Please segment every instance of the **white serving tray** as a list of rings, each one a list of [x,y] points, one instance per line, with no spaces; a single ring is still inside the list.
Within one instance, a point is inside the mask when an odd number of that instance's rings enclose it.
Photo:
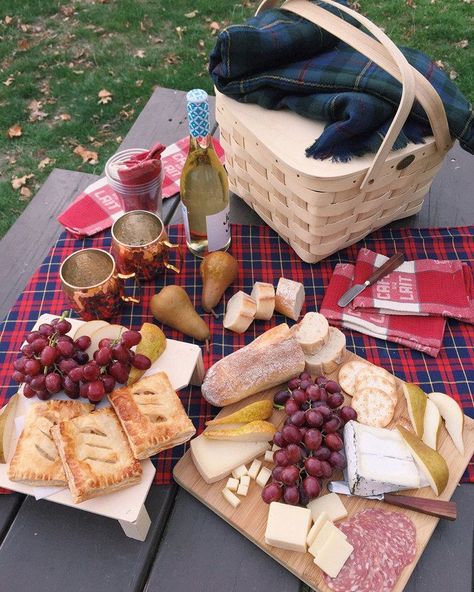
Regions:
[[[43,499],[115,519],[119,521],[127,536],[141,540],[145,540],[150,524],[150,520],[144,506],[145,500],[155,475],[155,468],[150,460],[141,461],[143,473],[140,483],[131,487],[77,504],[73,503],[69,490],[56,488],[54,492],[44,496]],[[202,358],[200,346],[173,340],[167,340],[167,347],[161,357],[146,371],[145,376],[152,375],[159,371],[166,371],[174,389],[179,390],[202,378]],[[7,474],[7,464],[0,464],[0,486],[21,493],[34,496],[38,493],[38,488],[9,480]],[[16,414],[17,420],[26,414],[29,405],[33,402],[37,402],[36,397],[29,399],[20,394]],[[32,330],[36,329],[40,324],[49,322],[56,316],[45,314],[40,317]],[[19,435],[18,431],[14,430],[10,450],[14,452]],[[84,322],[76,319],[68,319],[72,325],[72,333]],[[64,393],[59,393],[52,398],[61,399],[68,399]],[[109,402],[103,401],[97,407],[107,406]]]

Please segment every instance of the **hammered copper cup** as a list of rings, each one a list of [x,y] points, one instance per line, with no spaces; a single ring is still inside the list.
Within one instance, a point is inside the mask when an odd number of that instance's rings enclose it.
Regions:
[[[115,261],[109,252],[95,248],[88,248],[73,253],[65,259],[60,268],[60,276],[62,289],[68,298],[73,309],[86,321],[98,319],[106,320],[116,316],[119,312],[123,302],[139,303],[139,298],[129,297],[124,296],[124,280],[135,277],[134,273],[126,275],[117,272]]]
[[[162,220],[155,214],[144,210],[136,210],[126,213],[116,220],[112,227],[112,252],[120,272],[125,274],[134,273],[145,280],[150,280],[154,278],[166,269],[179,273],[182,265],[182,253],[179,245],[170,243],[167,236]],[[169,251],[176,249],[179,261],[179,268],[168,262]]]

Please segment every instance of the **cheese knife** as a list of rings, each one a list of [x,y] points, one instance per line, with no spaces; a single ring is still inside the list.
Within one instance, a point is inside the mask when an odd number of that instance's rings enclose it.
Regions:
[[[372,275],[362,284],[355,284],[342,295],[338,301],[338,306],[343,307],[347,306],[353,299],[369,286],[373,284],[390,273],[402,264],[404,260],[404,256],[403,253],[396,253],[391,257],[382,265],[376,269]]]
[[[334,493],[367,499],[380,500],[392,505],[409,509],[422,513],[450,520],[455,520],[457,516],[457,508],[455,502],[447,501],[388,493],[366,496],[359,496],[352,494],[346,481],[332,481],[328,483],[328,490]]]

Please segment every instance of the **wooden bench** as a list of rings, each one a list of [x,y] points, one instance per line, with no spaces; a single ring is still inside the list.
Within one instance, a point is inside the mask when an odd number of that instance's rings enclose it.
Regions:
[[[144,544],[126,537],[117,523],[112,520],[17,494],[0,495],[0,589],[15,592],[30,590],[37,592],[81,592],[85,590],[107,592],[172,592],[273,591],[297,592],[307,587],[191,496],[174,485],[160,487],[152,486],[145,505],[152,521],[150,531]],[[73,198],[97,177],[89,174],[55,169],[27,208],[1,242],[0,259],[0,318],[5,317],[19,294],[62,230],[55,218]],[[407,587],[407,592],[468,592],[472,584],[472,528],[474,521],[474,486],[461,485],[453,497],[458,504],[459,517],[455,523],[440,522]],[[474,220],[471,164],[468,156],[456,146],[447,157],[444,167],[435,180],[422,211],[415,217],[397,222],[395,226],[450,226],[472,224]],[[157,88],[120,147],[149,146],[158,139],[164,143],[171,143],[187,134],[184,92]],[[262,224],[260,218],[241,201],[232,197],[231,222]],[[165,201],[164,218],[174,223],[181,220],[177,197]]]

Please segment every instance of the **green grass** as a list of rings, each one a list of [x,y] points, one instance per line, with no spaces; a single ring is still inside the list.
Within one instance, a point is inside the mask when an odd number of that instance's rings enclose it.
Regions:
[[[199,86],[211,91],[212,85],[206,70],[207,56],[216,41],[210,24],[217,21],[221,28],[228,24],[241,22],[253,12],[258,2],[244,0],[240,2],[197,0],[80,0],[69,2],[54,0],[2,0],[0,36],[0,236],[4,234],[31,199],[11,187],[12,178],[33,174],[26,186],[34,194],[54,167],[71,169],[100,174],[107,159],[113,153],[157,85],[185,90]],[[469,36],[474,27],[472,0],[415,0],[416,8],[409,6],[404,0],[360,1],[360,10],[378,24],[398,43],[419,48],[444,64],[446,69],[457,73],[456,81],[468,97],[474,97],[474,72],[471,67],[474,41]],[[84,162],[74,151],[78,145],[97,153],[98,163]],[[44,118],[31,122],[29,105],[32,100],[40,101]],[[112,102],[99,104],[98,92],[107,89],[112,95]],[[21,125],[22,136],[9,138],[8,130],[15,125]],[[455,45],[461,40],[469,40],[469,45],[463,49]],[[50,159],[41,170],[37,165],[46,159]],[[61,115],[71,116],[68,120],[60,119]],[[6,23],[7,14],[12,20]]]

